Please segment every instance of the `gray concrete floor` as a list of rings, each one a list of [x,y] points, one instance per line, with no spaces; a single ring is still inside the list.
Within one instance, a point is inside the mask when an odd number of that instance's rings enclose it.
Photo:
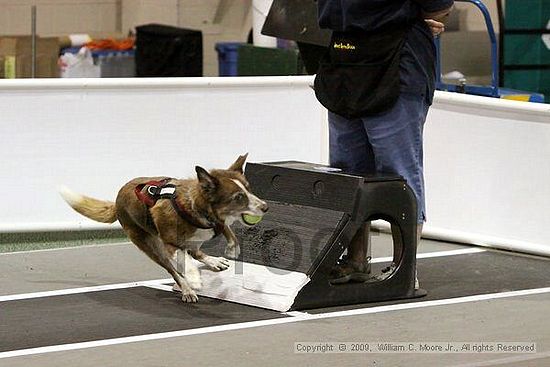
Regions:
[[[120,244],[86,246],[12,253],[0,253],[0,282],[0,295],[16,294],[80,287],[154,279],[161,279],[170,277],[166,272],[150,260],[131,243],[118,243]],[[372,257],[386,257],[392,255],[392,241],[390,235],[372,231]],[[426,240],[422,240],[417,253],[453,250],[466,247],[453,244]]]
[[[458,367],[481,366],[550,366],[550,322],[546,318],[550,305],[550,293],[472,302],[450,305],[434,306],[314,320],[189,336],[11,358],[0,360],[0,366],[137,366],[316,366],[454,366]],[[119,244],[0,255],[0,295],[12,294],[154,279],[169,278],[166,274],[130,244]],[[325,342],[365,342],[536,342],[538,354],[306,354],[294,354],[294,342]],[[387,234],[373,235],[373,254],[377,257],[391,255],[391,239]],[[418,252],[432,252],[458,249],[464,246],[423,240]],[[10,337],[0,330],[0,340]],[[36,310],[43,313],[47,318],[47,310]]]
[[[550,366],[550,335],[547,322],[541,322],[550,304],[550,294],[518,298],[486,301],[466,304],[416,309],[302,322],[235,331],[231,331],[169,339],[134,343],[0,360],[0,366],[20,367],[39,366],[165,366],[237,366],[247,367],[268,366],[382,366],[386,367],[423,366],[473,366],[494,360],[498,363],[486,365],[535,366]],[[540,355],[521,355],[522,358],[535,358],[527,361],[517,361],[518,355],[504,354],[352,354],[294,354],[294,343],[303,341],[384,342],[447,341],[457,342],[480,341],[533,341],[537,343]],[[505,362],[512,359],[511,364]]]
[[[81,287],[155,279],[161,279],[170,277],[165,271],[150,260],[132,244],[128,243],[111,245],[101,245],[16,253],[6,253],[0,254],[0,280],[0,295],[15,294]]]

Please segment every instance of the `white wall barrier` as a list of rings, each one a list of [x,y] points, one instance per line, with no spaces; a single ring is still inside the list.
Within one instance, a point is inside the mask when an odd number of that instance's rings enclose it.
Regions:
[[[310,161],[323,161],[326,150],[325,112],[320,108],[309,86],[310,77],[298,78],[222,78],[126,79],[4,80],[0,82],[0,125],[2,168],[0,174],[0,196],[3,209],[0,213],[0,232],[32,231],[105,228],[74,213],[61,199],[56,190],[57,185],[63,184],[75,191],[99,198],[114,200],[119,188],[132,177],[160,175],[183,177],[194,175],[194,167],[198,164],[208,168],[227,167],[242,153],[249,152],[249,161],[265,161],[295,159]]]
[[[312,77],[264,77],[256,78],[45,80],[0,81],[0,123],[2,166],[0,177],[0,195],[4,209],[0,213],[0,232],[106,228],[83,219],[64,204],[56,192],[56,185],[64,184],[76,191],[100,198],[113,199],[119,187],[132,177],[148,175],[190,176],[196,163],[212,168],[227,165],[239,154],[248,151],[251,161],[263,161],[293,159],[325,163],[328,155],[325,111],[317,102],[310,87]],[[428,117],[425,136],[428,223],[424,231],[428,237],[550,255],[550,106],[439,92]]]
[[[438,92],[425,129],[426,176],[428,221],[425,234],[436,238],[523,251],[550,256],[550,105],[520,102],[452,93]]]

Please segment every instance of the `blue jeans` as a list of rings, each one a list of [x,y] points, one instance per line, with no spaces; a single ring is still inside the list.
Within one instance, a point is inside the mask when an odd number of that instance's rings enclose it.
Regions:
[[[389,110],[378,115],[350,120],[329,111],[330,165],[356,172],[375,173],[391,173],[403,176],[415,194],[418,204],[418,219],[421,224],[426,219],[425,206],[425,192],[423,168],[423,130],[429,106],[424,95],[402,92],[395,105]]]

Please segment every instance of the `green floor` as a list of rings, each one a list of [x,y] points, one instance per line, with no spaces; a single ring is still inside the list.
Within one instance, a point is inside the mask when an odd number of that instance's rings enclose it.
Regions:
[[[123,242],[128,241],[121,229],[116,230],[86,231],[70,231],[48,232],[24,233],[4,233],[0,234],[0,253],[58,248],[84,246],[89,245],[110,243]]]

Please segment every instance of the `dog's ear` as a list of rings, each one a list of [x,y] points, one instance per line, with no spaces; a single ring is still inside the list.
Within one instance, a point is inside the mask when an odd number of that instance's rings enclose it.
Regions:
[[[211,175],[203,168],[199,166],[196,166],[195,168],[200,185],[204,192],[209,193],[213,193],[216,189],[218,185],[218,181],[215,177]]]
[[[247,152],[246,154],[239,156],[237,160],[229,167],[229,170],[234,171],[236,171],[242,174],[243,172],[243,168],[247,158],[248,154]]]

